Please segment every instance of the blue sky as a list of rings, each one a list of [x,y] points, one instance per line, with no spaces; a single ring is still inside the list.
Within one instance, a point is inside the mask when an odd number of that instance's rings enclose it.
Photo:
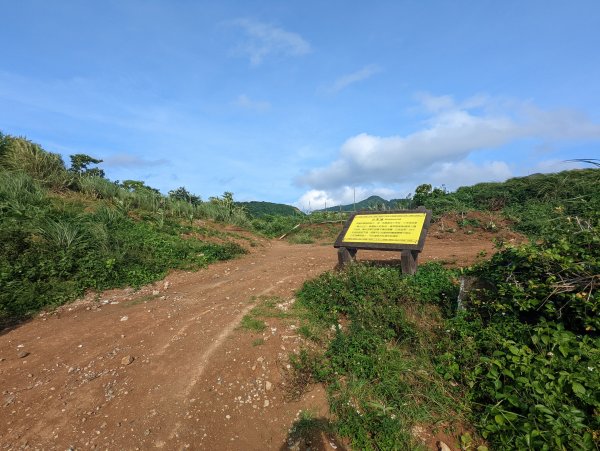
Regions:
[[[600,158],[600,3],[596,1],[341,1],[96,1],[0,1],[2,56],[0,60],[0,131],[25,136],[68,159],[69,154],[86,153],[104,160],[103,167],[111,179],[141,179],[165,193],[182,185],[205,198],[231,190],[239,200],[266,200],[296,204],[304,209],[351,201],[354,189],[360,198],[375,193],[387,198],[407,196],[419,183],[443,184],[452,189],[465,184],[578,167],[563,160],[574,158]]]

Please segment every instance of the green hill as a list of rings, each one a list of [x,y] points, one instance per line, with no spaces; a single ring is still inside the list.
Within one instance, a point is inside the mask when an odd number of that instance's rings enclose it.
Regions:
[[[317,211],[344,211],[379,210],[385,210],[407,208],[410,202],[408,199],[399,199],[385,200],[379,196],[373,195],[355,204],[341,205],[330,207],[326,209],[322,209]]]
[[[267,215],[286,216],[305,215],[297,208],[289,205],[262,201],[250,201],[248,202],[236,202],[237,205],[245,208],[248,213],[255,218],[259,218]]]
[[[503,182],[480,183],[472,186],[461,187],[451,193],[439,188],[433,188],[427,184],[417,186],[412,202],[412,206],[423,205],[433,210],[435,216],[448,211],[462,212],[470,210],[491,211],[501,212],[513,221],[516,229],[531,236],[542,236],[548,228],[553,228],[557,216],[562,214],[588,220],[597,220],[600,209],[600,169],[588,168],[571,170],[547,174],[534,174],[522,177],[516,177]]]

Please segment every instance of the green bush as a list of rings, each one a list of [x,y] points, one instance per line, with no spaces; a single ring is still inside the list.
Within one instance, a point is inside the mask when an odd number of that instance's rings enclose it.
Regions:
[[[480,298],[473,302],[480,312],[489,317],[499,314],[509,314],[517,316],[524,323],[535,324],[543,317],[550,321],[563,322],[568,329],[578,333],[593,331],[600,332],[600,293],[594,289],[600,270],[600,227],[576,221],[572,218],[564,218],[561,223],[557,223],[553,235],[548,235],[544,241],[507,249],[497,254],[474,270],[473,274],[491,288],[481,294]]]
[[[544,239],[518,247],[502,249],[496,256],[465,272],[474,282],[470,292],[458,308],[456,273],[434,264],[422,265],[414,277],[403,277],[395,268],[354,265],[339,273],[327,273],[305,284],[297,295],[299,303],[311,313],[313,322],[334,330],[318,368],[328,387],[331,408],[338,418],[338,431],[351,439],[354,446],[360,449],[398,448],[415,446],[408,431],[415,422],[435,421],[421,410],[433,409],[439,417],[448,412],[467,414],[480,433],[496,449],[594,449],[600,438],[600,357],[598,276],[600,272],[600,229],[597,225],[558,213]],[[420,326],[419,319],[431,324],[441,321],[441,327],[430,327],[431,338]],[[436,319],[427,313],[434,306],[446,319]],[[410,402],[408,393],[419,398],[419,403]],[[443,401],[454,400],[454,407],[448,407]],[[433,370],[438,376],[424,378]]]
[[[453,399],[443,378],[436,376],[431,359],[431,346],[419,326],[405,312],[411,304],[415,309],[424,308],[427,302],[442,303],[456,295],[455,274],[436,264],[421,265],[416,277],[404,277],[397,268],[386,268],[357,264],[340,273],[328,272],[305,284],[297,294],[298,304],[308,310],[311,319],[325,329],[333,328],[334,333],[323,356],[310,362],[300,361],[300,368],[311,367],[316,381],[325,381],[328,387],[332,412],[338,417],[337,428],[339,433],[350,438],[355,449],[413,449],[416,445],[410,431],[412,424],[433,420],[432,411],[438,416],[450,415],[450,411],[459,408],[459,404]]]
[[[216,244],[204,243],[194,239],[182,239],[180,234],[186,230],[176,222],[169,222],[162,228],[153,222],[136,221],[109,207],[101,207],[94,213],[80,212],[76,214],[57,211],[50,204],[39,216],[24,223],[11,221],[11,215],[4,216],[0,222],[0,285],[7,288],[0,293],[0,317],[17,317],[29,314],[44,306],[61,304],[81,294],[88,288],[103,289],[128,285],[137,287],[163,277],[170,268],[194,269],[217,260],[229,259],[246,251],[235,243]]]
[[[184,226],[178,221],[182,216],[186,219],[198,217],[197,206],[189,206],[195,210],[184,209],[179,202],[168,202],[156,191],[130,180],[136,189],[127,190],[93,172],[80,174],[67,171],[59,156],[46,152],[37,145],[23,139],[0,135],[0,287],[0,323],[28,316],[43,307],[58,305],[76,298],[87,289],[104,289],[129,285],[137,287],[161,278],[172,268],[195,269],[217,260],[229,259],[246,251],[235,243],[218,244],[204,243],[192,238],[184,239],[181,235],[196,231],[192,225]],[[56,190],[74,189],[89,198],[85,201],[56,195]],[[215,205],[216,212],[224,211],[226,207]],[[178,207],[165,212],[164,207]]]
[[[67,188],[72,182],[73,177],[67,170],[60,155],[44,151],[40,146],[30,141],[23,138],[14,138],[3,134],[2,143],[2,153],[0,157],[0,167],[9,171],[16,172],[25,172],[33,179],[53,189],[61,190]]]
[[[600,378],[597,365],[600,361],[600,340],[588,336],[582,337],[564,329],[562,324],[542,322],[532,328],[530,338],[524,342],[504,339],[492,355],[481,357],[481,365],[475,373],[477,379],[475,401],[486,403],[479,420],[484,435],[493,440],[499,447],[525,449],[593,449],[593,430],[597,432],[600,425],[597,414],[600,408]]]
[[[137,287],[161,278],[172,268],[194,269],[217,260],[229,259],[246,251],[235,243],[214,244],[201,242],[194,238],[184,239],[183,235],[201,231],[193,226],[194,219],[202,217],[241,224],[247,220],[242,209],[235,206],[231,192],[208,203],[195,204],[162,196],[158,191],[139,181],[129,180],[119,185],[104,178],[102,169],[86,166],[102,162],[84,154],[73,155],[72,168],[67,171],[60,156],[45,151],[38,145],[24,139],[0,134],[0,287],[0,322],[10,321],[27,316],[43,307],[56,305],[72,300],[90,288],[98,290],[129,285]],[[56,195],[68,190],[79,192],[76,196]],[[179,219],[189,220],[189,226],[183,226]]]
[[[600,273],[599,227],[566,216],[542,241],[515,248],[505,249],[472,270],[471,274],[478,278],[477,288],[471,293],[466,310],[449,318],[446,323],[447,333],[441,335],[438,346],[437,367],[440,374],[461,383],[468,388],[467,396],[473,405],[473,420],[483,434],[497,449],[593,449],[600,436],[600,372],[600,345],[598,316],[600,304],[595,281]]]
[[[600,169],[592,169],[574,170],[551,174],[535,174],[524,177],[513,178],[501,183],[483,183],[459,188],[454,192],[448,192],[444,189],[434,188],[429,185],[419,185],[411,202],[412,209],[422,205],[433,210],[435,218],[447,212],[463,212],[471,210],[492,211],[501,212],[512,220],[516,229],[532,237],[541,237],[554,227],[557,216],[564,215],[576,216],[589,220],[600,220],[600,193],[598,189],[600,182]]]
[[[251,225],[252,229],[259,233],[268,237],[279,237],[286,233],[290,232],[293,228],[295,226],[302,222],[302,218],[291,216],[283,216],[265,215],[260,218],[251,220]]]

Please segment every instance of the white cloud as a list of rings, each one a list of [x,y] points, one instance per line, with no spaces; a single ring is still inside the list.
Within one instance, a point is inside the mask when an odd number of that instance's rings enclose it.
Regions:
[[[540,162],[533,168],[532,172],[547,173],[558,172],[566,170],[576,169],[588,167],[593,167],[582,162],[572,161],[567,161],[555,159],[545,160]]]
[[[133,168],[144,167],[163,166],[169,163],[167,159],[149,160],[145,159],[136,155],[130,154],[122,153],[112,155],[103,159],[102,166],[113,168],[121,167],[122,168]]]
[[[426,92],[417,93],[415,97],[420,103],[423,108],[427,111],[434,113],[453,108],[455,107],[455,103],[453,98],[449,95],[439,96],[434,96]]]
[[[444,184],[450,189],[485,181],[502,181],[513,176],[513,169],[503,160],[474,163],[469,157],[479,151],[498,148],[522,140],[536,140],[544,144],[544,148],[552,149],[554,144],[563,141],[600,140],[600,124],[593,122],[580,112],[569,110],[543,110],[530,103],[501,100],[480,95],[458,102],[450,96],[437,97],[422,93],[417,96],[420,110],[428,114],[421,129],[403,136],[378,136],[362,133],[349,138],[342,145],[336,159],[328,165],[311,170],[295,179],[298,184],[308,186],[309,190],[297,203],[301,207],[311,200],[312,208],[321,208],[326,198],[328,205],[347,204],[351,202],[354,188],[359,201],[372,194],[378,194],[387,199],[403,197],[421,183]],[[552,172],[581,166],[556,160],[546,160],[527,171]]]
[[[342,90],[355,83],[365,80],[378,73],[381,72],[381,68],[376,65],[372,64],[364,67],[357,71],[343,76],[337,79],[327,90],[332,93],[336,93]]]
[[[531,138],[542,140],[571,140],[600,139],[600,124],[594,123],[579,113],[567,110],[549,111],[542,110],[531,104],[521,104],[516,108],[509,109],[500,107],[490,99],[482,97],[468,100],[459,105],[450,97],[435,98],[430,96],[422,101],[425,108],[433,114],[425,121],[424,128],[408,135],[383,137],[362,133],[348,139],[341,147],[338,158],[328,166],[314,169],[296,179],[301,184],[317,190],[331,190],[346,186],[363,186],[367,184],[396,184],[405,182],[416,173],[425,171],[443,163],[457,163],[478,150],[497,148],[522,139]]]
[[[262,112],[269,110],[271,108],[271,104],[269,102],[265,101],[254,100],[250,98],[245,94],[241,94],[234,103],[237,106],[241,108]]]
[[[395,198],[401,198],[405,197],[405,192],[383,187],[356,187],[345,186],[332,190],[310,190],[305,193],[301,197],[294,205],[304,211],[318,210],[339,205],[349,205],[355,200],[358,202],[374,195],[379,196],[388,200]]]
[[[488,96],[483,94],[472,96],[461,102],[457,103],[453,97],[449,95],[435,96],[426,92],[420,92],[415,95],[415,99],[419,102],[421,108],[430,113],[439,113],[445,111],[456,109],[465,110],[470,110],[482,107],[488,107],[498,103],[498,100],[494,101]]]
[[[334,197],[326,191],[322,190],[309,190],[294,204],[299,208],[304,211],[310,211],[317,210],[336,205],[341,204],[340,200]]]
[[[467,186],[482,182],[504,181],[512,176],[512,172],[507,163],[500,161],[487,162],[483,164],[479,165],[467,160],[462,161],[443,163],[434,171],[429,180],[436,186],[445,185],[448,189],[453,190],[461,186]]]
[[[247,41],[239,46],[238,51],[249,58],[252,65],[258,65],[262,63],[265,58],[270,55],[297,56],[308,54],[311,50],[310,44],[298,34],[264,23],[249,19],[240,19],[233,22],[236,25],[242,28],[248,37]]]

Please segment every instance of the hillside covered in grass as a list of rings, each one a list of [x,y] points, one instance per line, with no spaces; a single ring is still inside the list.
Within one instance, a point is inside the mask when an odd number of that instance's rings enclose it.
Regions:
[[[54,306],[74,299],[89,289],[100,290],[114,287],[131,286],[137,287],[161,278],[172,268],[191,269],[201,267],[213,261],[232,258],[245,252],[244,248],[225,237],[219,242],[208,242],[186,237],[203,232],[196,219],[204,219],[243,224],[247,222],[246,214],[235,206],[231,196],[226,195],[208,202],[192,202],[172,196],[165,196],[141,182],[132,180],[116,183],[105,178],[101,169],[91,166],[100,161],[82,154],[71,157],[71,167],[67,168],[59,155],[47,152],[28,140],[0,134],[0,322],[5,323],[26,317],[46,306]]]
[[[504,183],[479,184],[450,193],[421,184],[412,202],[432,208],[439,219],[446,212],[460,213],[475,210],[500,213],[511,219],[515,227],[533,237],[530,243],[510,248],[499,239],[497,252],[492,258],[469,268],[449,269],[433,263],[422,265],[415,276],[403,276],[398,268],[355,263],[343,272],[328,272],[307,283],[297,294],[298,306],[309,321],[301,330],[314,343],[291,357],[299,379],[323,383],[327,390],[337,433],[347,438],[355,449],[421,449],[423,441],[442,436],[455,449],[484,451],[488,449],[597,450],[600,440],[600,169],[587,169],[512,179]]]
[[[458,212],[472,210],[501,212],[515,222],[515,228],[531,236],[537,236],[553,224],[561,216],[576,216],[584,218],[597,218],[600,211],[600,194],[598,185],[600,181],[600,169],[591,168],[565,171],[551,174],[537,174],[509,179],[505,182],[484,183],[458,188],[454,193],[426,184],[417,187],[411,201],[411,208],[424,205],[438,215],[448,211]]]
[[[386,200],[378,196],[374,195],[355,203],[330,207],[317,211],[324,212],[336,212],[340,211],[345,212],[349,212],[367,210],[389,210],[407,208],[410,203],[410,199],[398,199]]]
[[[250,201],[246,202],[236,202],[236,204],[244,208],[251,217],[260,218],[268,215],[285,216],[304,216],[304,213],[297,208],[290,205],[283,204],[263,201]]]

